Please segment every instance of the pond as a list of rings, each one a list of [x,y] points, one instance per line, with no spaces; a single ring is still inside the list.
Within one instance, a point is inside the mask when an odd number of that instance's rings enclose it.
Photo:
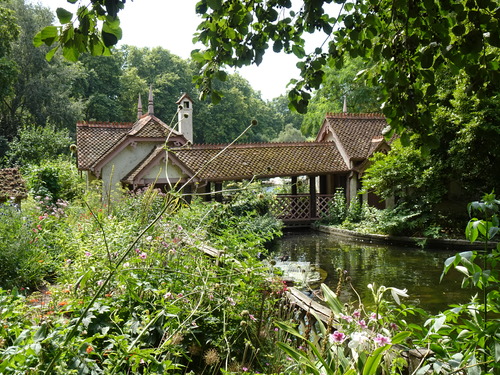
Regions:
[[[272,247],[274,258],[286,257],[291,261],[305,261],[318,266],[328,273],[324,282],[335,291],[338,281],[338,269],[347,271],[352,280],[352,285],[361,296],[364,303],[371,302],[371,293],[366,286],[371,283],[408,290],[409,298],[403,298],[401,302],[407,305],[414,305],[434,314],[444,310],[451,304],[462,303],[469,301],[472,293],[470,289],[461,289],[461,274],[455,270],[451,270],[440,282],[444,261],[449,257],[455,255],[456,251],[444,250],[434,250],[404,247],[381,246],[348,242],[340,240],[332,235],[312,231],[286,233],[283,237],[275,242]],[[350,287],[343,286],[340,297],[344,301],[357,301],[356,295]],[[391,298],[388,292],[385,297]]]

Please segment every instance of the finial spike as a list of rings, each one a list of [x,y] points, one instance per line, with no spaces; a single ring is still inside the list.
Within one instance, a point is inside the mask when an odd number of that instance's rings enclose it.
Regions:
[[[138,100],[138,104],[137,119],[140,119],[142,116],[142,103],[141,96],[139,93]]]
[[[150,85],[149,93],[148,104],[148,113],[149,115],[153,115],[154,113],[153,96],[152,85]]]
[[[348,112],[347,107],[347,97],[345,94],[344,96],[343,109],[343,113],[347,113]]]

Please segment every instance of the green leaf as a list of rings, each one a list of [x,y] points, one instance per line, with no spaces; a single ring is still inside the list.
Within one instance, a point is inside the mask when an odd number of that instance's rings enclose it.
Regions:
[[[434,54],[432,49],[430,48],[426,48],[423,52],[421,56],[421,67],[424,69],[428,69],[432,67],[434,60]]]
[[[303,363],[305,354],[303,352],[291,347],[290,345],[284,343],[278,342],[277,345],[279,347],[293,359],[297,362],[299,363]],[[307,358],[306,356],[306,360],[308,360]]]
[[[118,26],[112,26],[108,21],[104,22],[102,30],[103,33],[108,33],[114,35],[119,41],[122,37],[122,31],[120,27]]]
[[[438,332],[443,326],[446,320],[446,316],[444,315],[440,315],[439,317],[435,319],[432,327],[431,328],[431,332]]]
[[[36,342],[44,340],[47,336],[48,331],[46,323],[42,323],[42,324],[34,336],[34,341],[36,341]]]
[[[228,76],[226,72],[222,70],[221,70],[217,72],[216,75],[219,80],[223,82],[227,80],[227,76]]]
[[[102,38],[105,46],[108,47],[112,46],[117,44],[118,40],[118,39],[115,34],[104,32],[106,31],[102,31]]]
[[[78,49],[75,47],[64,47],[63,50],[63,56],[69,61],[74,62],[78,61],[79,53]]]
[[[303,47],[299,45],[295,44],[292,47],[292,51],[296,57],[301,58],[303,58],[305,55],[305,51]]]
[[[467,276],[471,276],[470,275],[467,268],[463,266],[456,266],[455,269],[463,274]]]
[[[54,48],[48,51],[45,56],[46,60],[50,62],[58,49],[59,49],[59,45]]]
[[[383,352],[390,348],[392,346],[390,345],[386,345],[386,346],[376,349],[368,358],[363,368],[363,370],[362,374],[365,375],[372,375],[376,374],[378,368],[381,360],[383,356]]]
[[[407,331],[403,331],[401,332],[400,332],[391,338],[392,345],[393,344],[398,344],[403,341],[410,336],[411,336],[411,332]]]
[[[321,284],[321,289],[325,298],[326,302],[328,306],[332,311],[333,312],[338,315],[342,313],[343,313],[343,305],[337,297],[337,296],[327,285],[323,284]]]
[[[294,328],[288,324],[283,322],[275,322],[275,325],[280,329],[293,335],[294,336],[304,340],[306,339]]]
[[[207,2],[206,2],[209,7],[214,10],[219,10],[222,6],[222,0],[207,0]]]
[[[452,28],[453,35],[454,33],[456,36],[460,36],[464,34],[466,30],[465,25],[461,24],[459,24],[455,26]]]
[[[57,8],[56,10],[56,14],[60,23],[63,24],[65,24],[69,23],[72,19],[73,15],[74,14],[68,11],[63,8]]]
[[[495,227],[490,227],[488,233],[488,238],[489,240],[493,239],[496,235],[498,233],[499,229],[498,227],[494,226]]]
[[[37,47],[45,43],[46,45],[50,45],[54,42],[58,35],[58,27],[54,26],[48,26],[44,28],[35,36],[34,41],[34,45]]]

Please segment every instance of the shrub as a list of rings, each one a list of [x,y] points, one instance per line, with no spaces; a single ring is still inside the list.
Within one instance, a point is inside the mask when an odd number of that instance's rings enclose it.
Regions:
[[[44,222],[45,216],[38,216],[36,211],[24,208],[30,204],[26,203],[22,212],[7,204],[0,205],[0,249],[0,288],[27,288],[33,290],[43,284],[45,279],[53,279],[57,268],[57,254],[59,249],[53,246],[48,230]]]
[[[51,205],[55,204],[58,200],[68,201],[76,198],[82,195],[84,188],[84,180],[80,177],[75,164],[70,160],[63,157],[57,159],[44,161],[39,165],[33,165],[26,168],[27,172],[25,175],[28,187],[32,195],[45,201],[45,206]]]
[[[358,197],[353,197],[350,202],[348,210],[346,216],[346,220],[352,223],[357,223],[363,220],[363,215],[364,211],[361,203]]]
[[[9,165],[25,166],[33,164],[39,164],[46,160],[52,160],[56,159],[63,154],[69,155],[69,147],[72,141],[70,137],[67,129],[59,130],[52,125],[41,126],[33,125],[25,125],[19,132],[17,137],[10,143],[10,147],[6,154]]]
[[[347,205],[345,196],[343,188],[337,188],[333,198],[329,203],[328,212],[326,216],[321,221],[334,225],[340,224],[346,219],[347,215]]]

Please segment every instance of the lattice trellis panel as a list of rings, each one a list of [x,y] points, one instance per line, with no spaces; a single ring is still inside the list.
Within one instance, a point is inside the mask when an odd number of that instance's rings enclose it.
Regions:
[[[275,201],[271,208],[271,212],[277,217],[283,220],[306,220],[310,219],[310,199],[308,195],[278,195]]]
[[[328,215],[329,211],[329,205],[333,198],[333,195],[319,195],[318,194],[316,203],[317,211],[317,216],[320,217],[324,217]]]

